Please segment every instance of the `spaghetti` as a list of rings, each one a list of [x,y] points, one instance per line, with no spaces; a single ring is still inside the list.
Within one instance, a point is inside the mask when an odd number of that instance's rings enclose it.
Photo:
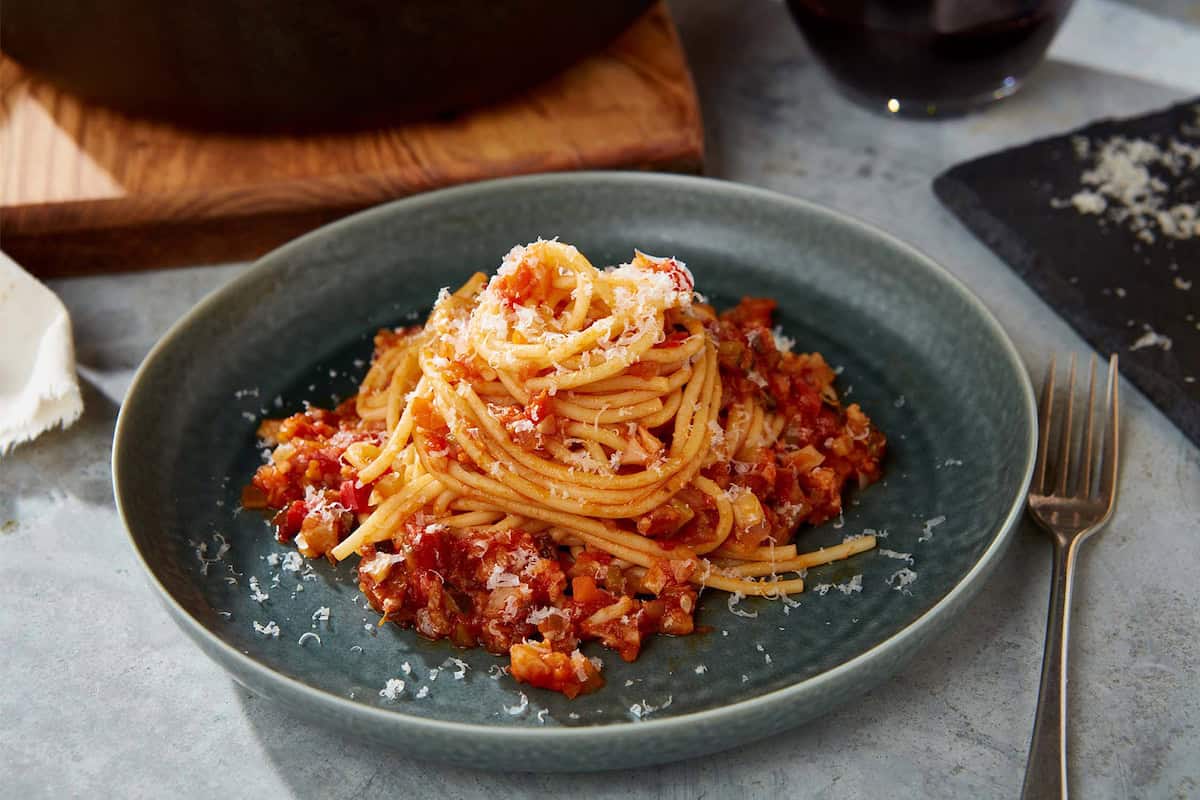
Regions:
[[[491,280],[478,272],[453,294],[443,289],[425,325],[378,333],[375,357],[356,397],[331,411],[315,409],[261,425],[260,436],[275,449],[244,494],[244,506],[273,507],[279,539],[294,540],[302,555],[341,560],[358,553],[360,587],[384,619],[415,628],[424,635],[509,653],[514,678],[573,696],[602,686],[598,664],[578,651],[580,640],[596,639],[633,661],[648,634],[691,634],[699,588],[708,587],[745,596],[785,597],[803,590],[802,570],[872,548],[869,535],[811,553],[800,553],[791,541],[797,526],[840,515],[842,488],[851,477],[863,486],[877,479],[887,440],[855,404],[843,408],[833,387],[834,373],[818,354],[792,354],[772,330],[773,301],[748,299],[720,317],[695,294],[693,276],[680,261],[637,253],[629,264],[598,270],[575,248],[552,240],[513,248]]]

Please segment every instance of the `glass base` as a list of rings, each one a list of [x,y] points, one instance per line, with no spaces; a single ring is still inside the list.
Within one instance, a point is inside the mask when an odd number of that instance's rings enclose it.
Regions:
[[[928,100],[898,96],[882,96],[865,92],[838,80],[832,80],[840,92],[857,104],[890,117],[902,117],[910,119],[934,119],[961,116],[984,108],[1017,92],[1023,86],[1020,78],[1008,77],[997,89],[971,96]]]

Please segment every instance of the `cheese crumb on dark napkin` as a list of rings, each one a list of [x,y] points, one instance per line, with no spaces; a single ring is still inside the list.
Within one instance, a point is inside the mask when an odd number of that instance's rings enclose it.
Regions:
[[[1133,118],[1101,121],[1061,136],[1044,139],[961,164],[940,175],[933,183],[936,196],[1101,353],[1118,352],[1122,373],[1152,399],[1189,439],[1200,445],[1200,97],[1159,112]]]

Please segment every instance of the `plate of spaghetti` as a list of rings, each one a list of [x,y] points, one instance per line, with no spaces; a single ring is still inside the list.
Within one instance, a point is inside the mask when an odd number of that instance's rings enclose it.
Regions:
[[[1023,366],[1003,332],[978,301],[937,265],[886,235],[834,212],[768,193],[702,179],[609,173],[526,177],[440,191],[365,212],[287,244],[199,305],[147,356],[122,409],[114,446],[115,493],[135,547],[176,622],[245,686],[314,719],[429,757],[484,766],[563,770],[631,766],[715,752],[807,721],[889,676],[965,604],[1001,555],[1021,506],[1033,464],[1033,399]]]

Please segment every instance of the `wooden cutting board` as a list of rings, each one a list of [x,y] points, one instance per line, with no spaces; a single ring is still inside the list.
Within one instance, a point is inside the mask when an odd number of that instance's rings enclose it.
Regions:
[[[277,136],[198,132],[127,116],[81,101],[23,72],[14,62],[0,55],[0,248],[36,275],[45,277],[250,259],[309,229],[367,206],[436,187],[513,174],[578,169],[629,168],[698,171],[702,160],[702,127],[695,91],[675,29],[664,6],[655,7],[603,51],[519,97],[449,119],[355,132]]]

